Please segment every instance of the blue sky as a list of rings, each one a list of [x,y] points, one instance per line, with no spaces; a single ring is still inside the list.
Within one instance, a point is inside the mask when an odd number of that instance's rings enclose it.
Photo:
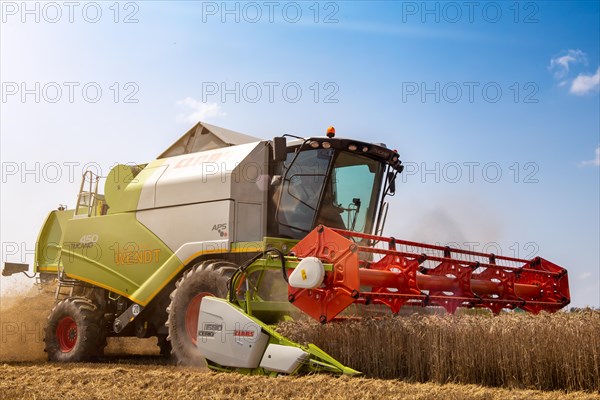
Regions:
[[[3,177],[1,194],[1,241],[20,244],[16,256],[3,249],[3,261],[15,261],[32,246],[46,212],[61,202],[73,206],[79,179],[67,179],[65,163],[76,163],[77,174],[86,162],[95,162],[105,170],[116,162],[148,162],[188,129],[198,119],[263,138],[281,134],[322,135],[328,125],[335,125],[338,135],[382,142],[398,150],[409,167],[391,207],[386,233],[399,237],[437,242],[477,242],[480,250],[488,243],[498,243],[505,254],[527,256],[531,251],[569,269],[573,306],[600,306],[600,184],[598,160],[600,125],[598,84],[600,19],[598,2],[518,2],[478,2],[472,11],[462,2],[321,2],[275,3],[272,23],[265,3],[179,2],[120,2],[118,17],[111,2],[98,2],[102,17],[93,24],[95,7],[80,3],[70,23],[64,5],[58,22],[49,22],[56,14],[39,2],[39,21],[4,2],[2,6],[0,69],[3,95],[0,113]],[[102,89],[100,101],[93,103],[83,98],[80,88],[90,81]],[[43,178],[43,166],[50,162],[60,163],[62,175],[55,183]],[[60,100],[52,104],[41,88],[56,81],[64,92]],[[21,83],[32,89],[40,82],[40,102],[30,94],[21,99]],[[294,103],[281,92],[285,85],[292,89],[300,87],[302,94]],[[73,101],[67,101],[65,82],[78,82]],[[221,97],[223,87],[234,91],[238,83],[239,102],[231,94]],[[24,168],[34,168],[40,162],[40,172],[22,176]],[[132,92],[137,103],[125,103],[125,95]],[[255,86],[262,89],[262,97],[254,103]],[[275,87],[273,101],[268,100],[268,85]],[[472,182],[468,179],[469,165],[474,169]],[[123,23],[128,14],[138,22]],[[115,81],[120,91],[114,102]],[[207,92],[216,85],[218,93]]]

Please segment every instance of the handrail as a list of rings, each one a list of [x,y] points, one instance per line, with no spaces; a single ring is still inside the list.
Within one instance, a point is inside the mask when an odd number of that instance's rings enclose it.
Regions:
[[[101,177],[89,170],[86,170],[83,174],[75,210],[75,216],[80,215],[80,209],[83,205],[83,199],[87,197],[87,216],[91,217],[93,212],[95,216],[97,212],[96,207],[98,199],[98,187],[99,181]],[[89,190],[85,190],[86,183],[89,183]]]

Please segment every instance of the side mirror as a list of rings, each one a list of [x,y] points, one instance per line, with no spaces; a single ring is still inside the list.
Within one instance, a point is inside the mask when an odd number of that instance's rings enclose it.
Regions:
[[[395,193],[396,189],[395,181],[396,177],[396,173],[389,171],[387,175],[389,193],[393,195]]]
[[[285,137],[275,137],[272,142],[273,146],[273,157],[274,161],[285,161],[287,158],[287,141]]]

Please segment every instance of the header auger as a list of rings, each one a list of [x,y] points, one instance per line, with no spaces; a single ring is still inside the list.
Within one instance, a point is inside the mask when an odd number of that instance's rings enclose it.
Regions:
[[[298,258],[315,257],[333,267],[319,287],[298,289],[289,286],[289,299],[297,307],[312,317],[322,322],[329,322],[352,303],[371,304],[381,304],[389,307],[393,313],[398,313],[404,304],[428,306],[437,305],[452,313],[459,307],[485,307],[498,314],[501,309],[519,308],[534,313],[541,311],[555,312],[569,303],[568,279],[566,270],[539,257],[532,260],[527,260],[400,240],[319,226],[291,250]],[[388,245],[385,249],[360,243],[378,243]],[[428,261],[436,265],[428,268],[423,265]],[[379,261],[367,261],[378,255]]]

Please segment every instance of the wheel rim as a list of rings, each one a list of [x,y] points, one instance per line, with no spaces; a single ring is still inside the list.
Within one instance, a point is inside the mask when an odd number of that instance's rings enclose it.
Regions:
[[[70,352],[74,348],[77,341],[78,332],[77,325],[75,321],[72,317],[68,316],[61,319],[58,324],[56,330],[56,335],[61,352]]]
[[[193,344],[196,345],[197,341],[198,327],[199,313],[200,307],[202,300],[205,296],[213,296],[213,294],[208,292],[202,292],[193,297],[188,304],[186,311],[185,320],[185,325],[188,336]]]

